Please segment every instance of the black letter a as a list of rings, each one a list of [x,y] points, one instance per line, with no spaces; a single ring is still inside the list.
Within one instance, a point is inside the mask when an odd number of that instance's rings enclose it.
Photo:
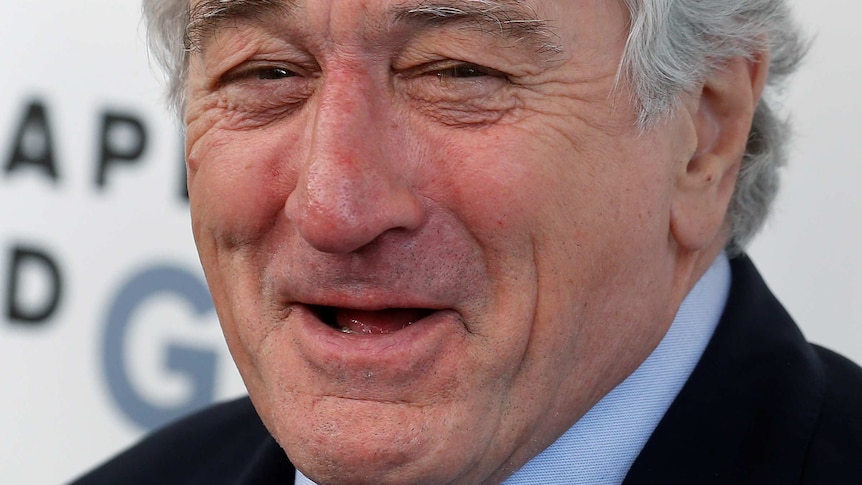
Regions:
[[[40,101],[33,101],[29,105],[14,140],[14,150],[6,165],[6,172],[10,173],[21,166],[30,165],[41,168],[55,181],[58,179],[54,155],[52,135],[48,123],[45,106]]]

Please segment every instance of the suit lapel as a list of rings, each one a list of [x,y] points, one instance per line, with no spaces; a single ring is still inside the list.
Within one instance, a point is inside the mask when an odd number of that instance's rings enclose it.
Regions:
[[[733,279],[727,305],[715,333],[698,365],[636,460],[624,481],[624,485],[659,484],[796,484],[801,474],[801,464],[820,409],[825,386],[822,368],[814,352],[785,311],[770,292],[748,258],[741,257],[731,261]]]

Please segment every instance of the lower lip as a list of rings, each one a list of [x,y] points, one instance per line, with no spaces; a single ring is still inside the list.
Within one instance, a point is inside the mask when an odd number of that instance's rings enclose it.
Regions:
[[[347,333],[323,323],[309,307],[302,305],[296,305],[291,313],[291,317],[295,319],[297,332],[295,341],[306,358],[317,365],[342,365],[373,366],[393,361],[402,365],[410,363],[416,364],[418,360],[436,358],[444,354],[443,349],[447,342],[466,332],[458,314],[451,310],[439,310],[398,331],[382,334],[370,334]]]

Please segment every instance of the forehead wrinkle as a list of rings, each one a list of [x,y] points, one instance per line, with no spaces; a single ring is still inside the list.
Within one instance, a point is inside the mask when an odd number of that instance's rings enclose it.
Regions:
[[[527,41],[537,46],[539,52],[547,54],[558,54],[563,51],[559,41],[559,36],[550,25],[549,21],[539,18],[536,12],[522,0],[459,0],[439,1],[425,0],[418,4],[401,9],[394,15],[396,20],[408,23],[418,27],[430,27],[451,24],[466,24],[485,32],[495,34],[517,41]]]
[[[185,33],[185,48],[192,52],[197,52],[202,50],[205,43],[222,29],[241,20],[262,21],[273,15],[290,16],[298,7],[298,0],[202,0],[189,9],[189,20]]]

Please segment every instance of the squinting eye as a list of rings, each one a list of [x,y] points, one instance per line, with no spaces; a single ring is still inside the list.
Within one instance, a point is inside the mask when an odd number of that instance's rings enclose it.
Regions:
[[[260,65],[262,66],[251,66],[228,72],[219,79],[219,83],[223,85],[230,84],[235,82],[254,81],[252,80],[267,81],[278,80],[297,77],[301,75],[295,71],[289,68],[276,66]]]
[[[298,75],[294,72],[285,68],[276,67],[274,68],[262,69],[257,72],[257,78],[261,80],[276,80],[295,76]]]
[[[471,78],[487,76],[499,76],[498,72],[473,64],[459,64],[444,69],[438,70],[433,73],[440,79],[451,78]]]

